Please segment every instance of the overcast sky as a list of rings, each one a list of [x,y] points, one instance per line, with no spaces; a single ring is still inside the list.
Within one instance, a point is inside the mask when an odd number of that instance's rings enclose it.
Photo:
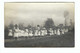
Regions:
[[[64,24],[64,19],[65,21],[64,15],[64,11],[68,11],[69,13],[67,21],[68,19],[68,23],[71,23],[69,21],[71,18],[74,23],[73,19],[74,21],[74,3],[5,3],[4,6],[4,17],[5,25],[7,25],[11,23],[12,21],[15,25],[15,23],[19,24],[17,23],[24,23],[24,25],[32,24],[35,25],[40,24],[38,25],[43,25],[44,23],[47,19],[48,18],[52,18],[55,24],[56,25],[60,24]]]

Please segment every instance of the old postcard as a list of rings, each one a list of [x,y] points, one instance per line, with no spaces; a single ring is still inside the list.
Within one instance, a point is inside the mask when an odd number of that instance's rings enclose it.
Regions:
[[[48,3],[44,2],[41,3],[37,2],[24,2],[26,3],[22,2],[24,3],[14,2],[5,2],[4,5],[4,34],[5,32],[4,37],[4,41],[5,47],[74,47],[75,43],[73,42],[75,41],[74,36],[74,25],[75,21],[74,20],[74,16],[75,12],[74,11],[74,7],[75,7],[73,2],[71,3],[72,2],[67,3],[69,2],[65,3],[67,2],[46,2]]]

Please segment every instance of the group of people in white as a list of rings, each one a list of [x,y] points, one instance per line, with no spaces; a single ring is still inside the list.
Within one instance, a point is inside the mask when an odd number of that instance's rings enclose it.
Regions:
[[[38,36],[42,36],[51,35],[49,36],[53,35],[57,35],[66,34],[64,33],[68,32],[68,28],[59,28],[52,30],[54,29],[50,28],[47,30],[44,26],[41,30],[40,27],[36,27],[38,28],[34,30],[31,29],[33,28],[27,29],[27,28],[23,30],[19,29],[19,27],[15,28],[15,26],[13,30],[11,29],[9,29],[8,37],[9,36],[13,36],[14,38],[17,37],[15,38],[23,37],[27,37]]]

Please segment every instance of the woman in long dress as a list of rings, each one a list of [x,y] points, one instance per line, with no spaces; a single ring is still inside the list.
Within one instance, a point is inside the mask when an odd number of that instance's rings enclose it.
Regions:
[[[26,36],[24,34],[24,32],[25,31],[21,30],[21,37],[22,37]]]
[[[44,30],[41,30],[41,36],[44,36]]]
[[[64,29],[62,29],[62,34],[64,34]]]
[[[47,34],[47,30],[45,28],[44,33],[46,36]]]
[[[31,36],[29,37],[33,36],[32,30],[30,30],[29,36]]]
[[[55,36],[57,34],[57,30],[55,28],[54,32]]]
[[[12,30],[13,29],[9,29],[9,34],[8,35],[11,39],[13,37]]]
[[[13,30],[9,29],[9,33],[8,36],[12,36],[12,31]]]
[[[57,35],[60,35],[60,29],[57,30]]]
[[[53,31],[51,27],[50,29],[49,32],[50,30],[50,35],[53,35]]]
[[[19,36],[19,28],[15,28],[14,30],[15,30],[14,34],[14,38],[18,38]]]
[[[28,37],[28,29],[26,29],[25,32],[25,37]]]

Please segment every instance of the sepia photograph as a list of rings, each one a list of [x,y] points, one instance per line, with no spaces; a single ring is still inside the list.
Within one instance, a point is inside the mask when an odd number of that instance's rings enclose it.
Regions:
[[[73,2],[5,2],[4,5],[4,47],[27,47],[25,48],[30,47],[75,47],[75,20],[74,22],[75,14],[75,3]]]

